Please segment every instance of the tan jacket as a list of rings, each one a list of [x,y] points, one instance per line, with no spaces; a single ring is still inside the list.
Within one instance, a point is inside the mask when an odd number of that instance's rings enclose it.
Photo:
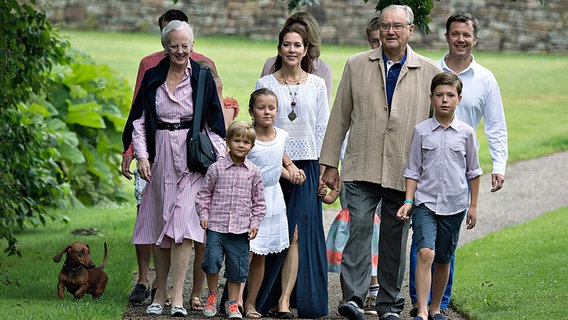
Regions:
[[[393,96],[390,119],[388,115],[385,81],[385,68],[381,47],[374,50],[355,54],[348,59],[338,89],[324,139],[319,163],[333,167],[338,167],[340,151],[346,132],[350,130],[349,136],[341,170],[342,181],[364,181],[380,184],[384,187],[404,191],[406,182],[403,173],[407,161],[413,129],[415,125],[431,116],[432,112],[429,95],[432,78],[442,71],[435,62],[416,53],[407,44],[407,58],[401,70]]]

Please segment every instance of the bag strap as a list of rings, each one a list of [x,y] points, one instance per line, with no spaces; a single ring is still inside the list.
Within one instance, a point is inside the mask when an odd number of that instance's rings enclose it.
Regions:
[[[205,82],[206,68],[201,68],[199,74],[199,79],[197,85],[197,93],[196,102],[194,106],[194,110],[192,134],[192,139],[196,140],[200,131],[201,115],[203,107],[203,101]]]

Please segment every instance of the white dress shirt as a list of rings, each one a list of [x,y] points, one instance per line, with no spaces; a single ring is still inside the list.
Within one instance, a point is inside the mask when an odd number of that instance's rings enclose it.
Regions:
[[[472,55],[472,61],[468,67],[457,75],[463,83],[462,99],[456,110],[456,117],[476,129],[483,117],[484,123],[484,130],[488,140],[493,168],[492,173],[505,175],[505,171],[508,154],[507,130],[503,105],[498,84],[492,72],[476,62]],[[440,67],[445,71],[456,73],[448,67],[445,62],[446,55],[439,61]]]

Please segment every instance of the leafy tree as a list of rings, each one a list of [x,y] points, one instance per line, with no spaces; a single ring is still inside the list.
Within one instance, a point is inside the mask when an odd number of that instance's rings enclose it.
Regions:
[[[45,16],[27,4],[20,4],[15,0],[5,0],[0,3],[0,15],[2,22],[2,33],[0,39],[0,70],[4,70],[0,82],[0,96],[2,104],[0,111],[0,169],[0,237],[8,241],[8,248],[4,251],[10,254],[19,253],[13,231],[16,226],[23,227],[26,222],[34,224],[45,223],[48,214],[46,208],[50,206],[64,205],[64,199],[69,190],[63,179],[61,170],[53,160],[51,152],[56,143],[51,135],[45,132],[45,126],[34,123],[34,109],[21,103],[30,99],[34,93],[45,89],[47,73],[55,61],[65,60],[64,51],[68,44],[52,33],[52,29]]]
[[[7,254],[20,254],[13,229],[45,224],[48,218],[59,219],[48,209],[53,207],[64,208],[70,205],[95,204],[107,201],[123,201],[127,198],[120,190],[120,173],[118,169],[120,161],[121,141],[120,136],[130,104],[131,91],[126,80],[104,65],[97,65],[84,56],[72,50],[67,41],[63,40],[47,21],[44,13],[33,8],[34,0],[27,4],[19,4],[17,0],[5,0],[0,3],[0,15],[4,29],[0,39],[0,67],[4,72],[0,79],[2,106],[0,110],[0,188],[0,238],[8,240]]]

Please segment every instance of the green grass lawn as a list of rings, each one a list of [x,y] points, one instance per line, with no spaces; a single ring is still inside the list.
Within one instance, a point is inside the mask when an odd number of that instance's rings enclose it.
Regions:
[[[456,270],[452,297],[454,306],[460,311],[474,319],[566,319],[566,303],[568,296],[568,219],[568,208],[563,208],[543,215],[531,221],[493,233],[460,247],[456,254]]]
[[[0,273],[2,277],[0,284],[0,310],[4,319],[120,319],[127,306],[128,298],[133,282],[133,272],[136,268],[136,260],[131,238],[136,213],[133,205],[111,208],[95,208],[77,209],[58,213],[68,217],[70,221],[67,225],[60,222],[50,222],[47,227],[34,228],[16,234],[23,257],[1,255],[0,260]],[[105,242],[108,246],[108,260],[105,270],[109,278],[105,292],[99,300],[92,300],[89,294],[79,301],[66,291],[63,300],[57,300],[57,291],[58,275],[62,267],[65,256],[59,264],[52,261],[53,256],[68,244],[79,240],[90,245],[92,260],[98,265],[102,262]],[[72,234],[72,230],[97,228],[100,232],[95,236],[81,236]],[[6,243],[2,241],[0,243],[4,248]]]

